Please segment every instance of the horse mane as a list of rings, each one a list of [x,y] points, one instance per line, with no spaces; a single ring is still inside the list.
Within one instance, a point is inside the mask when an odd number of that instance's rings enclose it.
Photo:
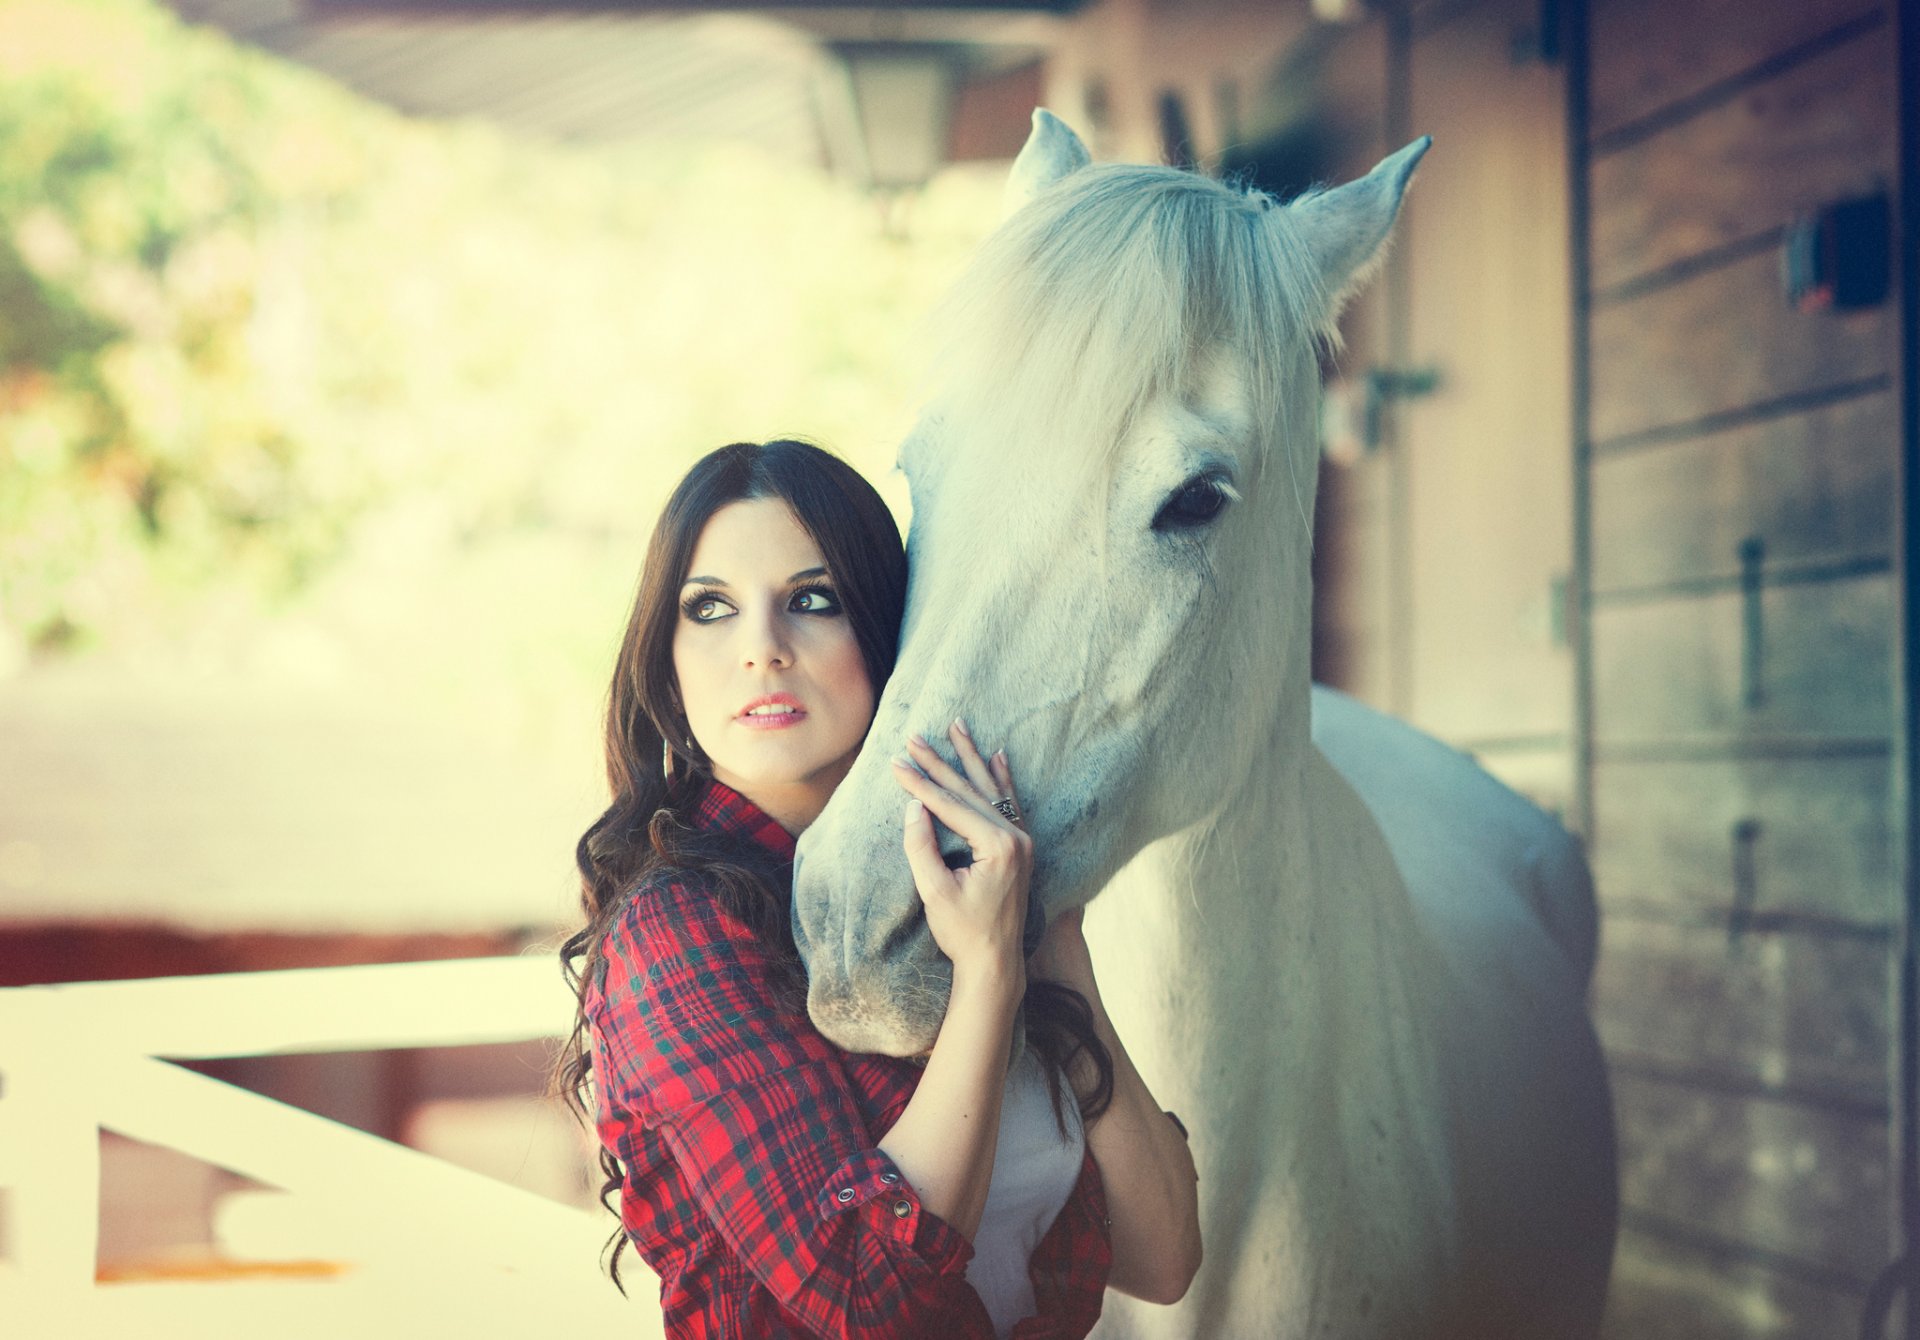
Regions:
[[[1328,298],[1290,216],[1268,196],[1167,167],[1099,165],[1080,169],[1041,192],[991,236],[935,316],[932,410],[939,421],[965,420],[968,450],[1004,450],[1017,477],[1031,482],[1047,461],[1086,471],[1106,465],[1144,407],[1188,388],[1197,361],[1218,345],[1229,345],[1247,360],[1247,389],[1262,460],[1270,457],[1291,361],[1301,347],[1330,349],[1335,332],[1322,324]],[[1302,443],[1296,452],[1312,467],[1312,443]]]

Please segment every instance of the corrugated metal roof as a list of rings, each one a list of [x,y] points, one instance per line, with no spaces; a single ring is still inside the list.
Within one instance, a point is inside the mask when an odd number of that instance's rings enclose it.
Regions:
[[[750,142],[790,161],[829,162],[822,100],[844,97],[844,82],[826,44],[835,41],[947,42],[969,75],[986,76],[1032,59],[1052,41],[1060,12],[1078,0],[993,5],[904,3],[862,8],[821,6],[793,0],[752,11],[590,3],[531,6],[506,0],[383,0],[379,3],[285,0],[169,0],[176,12],[314,69],[405,113],[437,117],[484,117],[514,132],[565,141],[720,138]]]

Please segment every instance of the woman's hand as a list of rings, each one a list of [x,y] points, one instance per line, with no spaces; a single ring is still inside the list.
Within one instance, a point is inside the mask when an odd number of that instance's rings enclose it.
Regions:
[[[982,758],[963,722],[956,719],[948,732],[964,773],[948,764],[923,737],[909,737],[908,755],[894,760],[894,777],[913,798],[905,810],[903,843],[933,939],[954,965],[955,974],[999,974],[1017,987],[1024,979],[1022,943],[1032,859],[1031,838],[992,806],[995,799],[1013,795],[1012,775],[1003,750],[990,762]],[[941,855],[933,824],[935,817],[971,847],[973,863],[959,870],[948,869]]]
[[[952,991],[941,1029],[912,1099],[879,1145],[921,1195],[923,1204],[971,1240],[977,1232],[993,1169],[1015,1014],[1025,989],[1022,937],[1031,864],[1031,844],[1026,834],[992,807],[992,800],[1013,793],[1003,753],[990,765],[980,757],[962,722],[956,721],[949,733],[964,772],[952,768],[922,738],[909,741],[910,758],[895,759],[895,777],[914,798],[906,808],[904,844],[934,941],[953,963]],[[973,864],[950,871],[940,855],[933,823],[936,817],[972,847]]]

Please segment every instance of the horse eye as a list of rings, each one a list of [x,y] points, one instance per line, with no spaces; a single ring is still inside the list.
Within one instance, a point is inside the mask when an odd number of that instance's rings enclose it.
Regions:
[[[1229,496],[1228,486],[1216,475],[1205,475],[1187,481],[1166,500],[1152,521],[1151,529],[1156,532],[1187,530],[1202,527],[1216,519],[1225,506]]]

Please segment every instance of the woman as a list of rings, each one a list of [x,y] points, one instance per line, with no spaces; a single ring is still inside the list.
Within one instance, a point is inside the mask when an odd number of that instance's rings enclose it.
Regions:
[[[951,1000],[935,1047],[921,1060],[840,1053],[810,1025],[788,914],[793,839],[816,817],[860,749],[893,659],[905,593],[905,559],[889,512],[857,471],[806,443],[722,447],[697,464],[672,496],[653,535],[611,688],[605,745],[613,802],[577,846],[588,924],[562,950],[581,1005],[562,1068],[562,1089],[584,1110],[590,1076],[607,1198],[617,1193],[623,1230],[659,1275],[669,1336],[1084,1336],[1097,1318],[1105,1285],[1168,1303],[1182,1295],[1200,1261],[1194,1171],[1182,1134],[1154,1104],[1102,1011],[1077,914],[1058,919],[1029,961],[1021,948],[1031,858],[1004,753],[985,759],[959,721],[948,734],[957,767],[916,736],[894,767],[904,793],[903,842],[934,941],[953,964]],[[973,864],[950,872],[937,850],[935,820],[971,845]],[[1024,1003],[1028,1046],[1010,1070],[1015,1012]]]

